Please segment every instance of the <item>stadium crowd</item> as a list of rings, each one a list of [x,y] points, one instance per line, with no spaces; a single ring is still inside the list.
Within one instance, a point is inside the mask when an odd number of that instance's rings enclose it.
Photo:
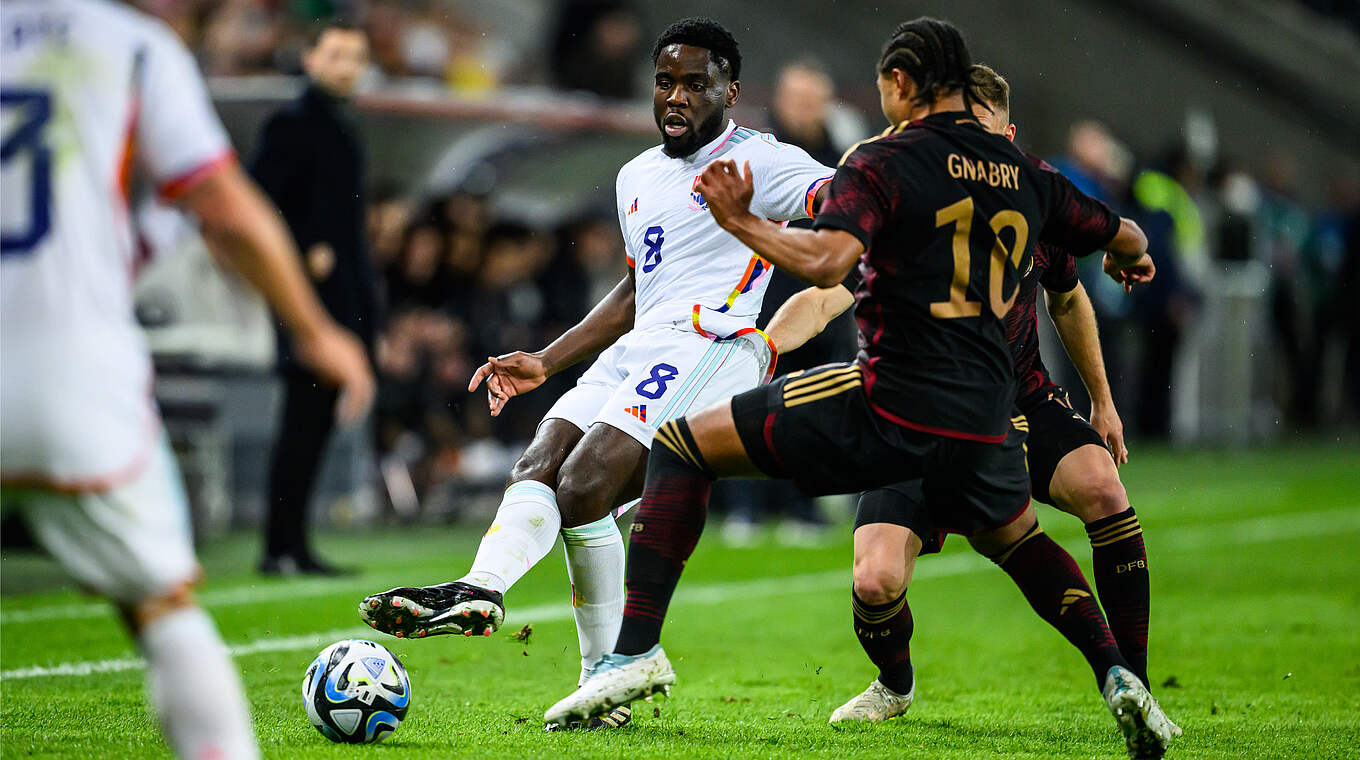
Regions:
[[[1222,278],[1239,269],[1265,273],[1252,351],[1276,360],[1256,363],[1266,407],[1284,431],[1354,424],[1360,392],[1360,220],[1360,185],[1342,172],[1331,178],[1325,207],[1305,204],[1289,155],[1275,155],[1256,176],[1231,157],[1218,155],[1192,125],[1157,156],[1134,155],[1105,124],[1083,120],[1072,125],[1066,151],[1051,159],[1085,191],[1106,201],[1147,230],[1160,267],[1155,283],[1127,298],[1099,274],[1093,258],[1083,276],[1096,307],[1114,391],[1130,433],[1147,441],[1174,433],[1174,385],[1186,352],[1200,352],[1195,333]],[[466,380],[487,355],[540,348],[583,315],[627,271],[610,197],[597,198],[598,212],[545,230],[529,220],[494,216],[495,187],[423,199],[380,188],[370,197],[368,227],[385,319],[373,357],[382,383],[375,415],[375,445],[383,473],[405,473],[420,496],[435,488],[496,485],[541,416],[582,368],[553,377],[545,388],[515,401],[493,425],[480,398],[469,398]],[[511,84],[544,84],[619,98],[635,98],[645,61],[643,21],[626,0],[573,0],[561,4],[550,32],[552,66],[523,70],[514,40],[498,31],[467,2],[373,2],[246,0],[138,0],[138,5],[166,19],[190,44],[208,75],[296,74],[311,19],[361,10],[372,51],[368,82],[416,77],[441,81],[455,91],[484,91]],[[788,108],[789,95],[772,88],[769,113],[807,114],[800,126],[758,125],[821,155],[834,156],[862,135],[830,128],[826,108],[836,99],[829,90],[800,107]],[[614,77],[577,77],[581,71],[614,72]],[[1070,374],[1066,386],[1079,393],[1081,384]]]

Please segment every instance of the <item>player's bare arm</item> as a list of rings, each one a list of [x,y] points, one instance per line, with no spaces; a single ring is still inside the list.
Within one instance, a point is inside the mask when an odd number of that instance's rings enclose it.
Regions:
[[[1084,288],[1079,282],[1076,288],[1065,293],[1045,291],[1047,309],[1066,351],[1079,373],[1091,399],[1090,423],[1106,442],[1117,465],[1127,462],[1128,456],[1123,434],[1122,422],[1114,404],[1103,361],[1094,309]]]
[[[850,233],[839,230],[814,230],[786,228],[752,214],[749,207],[754,193],[753,176],[748,162],[740,171],[733,160],[712,162],[701,174],[696,189],[704,198],[717,223],[774,265],[813,285],[828,288],[839,284],[864,251],[864,245]]]
[[[376,386],[363,346],[354,336],[334,322],[321,305],[302,268],[294,243],[275,209],[235,163],[225,165],[195,183],[185,194],[181,204],[200,220],[202,234],[216,257],[240,273],[263,297],[292,333],[300,358],[342,391],[338,405],[338,418],[344,425],[358,420],[370,406]]]
[[[767,336],[781,354],[795,350],[823,331],[829,323],[854,304],[854,296],[842,283],[828,288],[808,288],[795,294],[782,305],[771,319],[765,330]]]
[[[542,350],[535,352],[517,351],[497,357],[492,357],[475,372],[467,388],[471,393],[485,380],[488,386],[488,400],[491,416],[497,416],[511,397],[530,391],[545,382],[547,378],[610,345],[633,327],[636,294],[634,272],[630,272],[579,322]]]
[[[1147,238],[1139,226],[1131,219],[1122,218],[1120,227],[1114,239],[1107,245],[1103,265],[1104,271],[1113,279],[1123,285],[1125,292],[1130,292],[1134,284],[1144,284],[1150,282],[1155,275],[1156,267],[1151,257],[1147,252]]]

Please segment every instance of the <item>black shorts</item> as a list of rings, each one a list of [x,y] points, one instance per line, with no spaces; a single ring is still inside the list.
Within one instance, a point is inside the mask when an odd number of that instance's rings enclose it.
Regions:
[[[1027,458],[1030,472],[1032,496],[1039,501],[1056,507],[1048,490],[1059,462],[1069,453],[1085,445],[1092,444],[1108,449],[1105,442],[1088,421],[1073,409],[1067,392],[1061,386],[1051,385],[1040,389],[1017,402],[1017,407],[1028,421],[1029,429]]]
[[[948,532],[938,528],[926,505],[943,503],[958,498],[937,482],[928,491],[923,477],[861,493],[857,504],[854,528],[875,523],[887,523],[906,527],[919,537],[923,544],[920,554],[938,553],[942,548]],[[1008,437],[1009,444],[1023,446],[1025,435],[1023,418],[1014,418]],[[1006,521],[1019,515],[1018,511]]]
[[[816,495],[859,492],[920,478],[922,492],[933,497],[924,503],[934,530],[970,535],[1003,525],[1021,514],[1029,500],[1029,480],[1023,452],[1023,434],[1013,434],[1001,443],[991,444],[935,435],[908,429],[880,417],[869,405],[857,363],[829,365],[790,375],[732,398],[732,411],[737,429],[751,461],[770,477],[791,479],[805,494]]]
[[[878,523],[886,523],[901,526],[911,530],[922,542],[921,555],[937,553],[941,550],[947,534],[937,529],[927,510],[922,478],[908,481],[861,493],[857,502],[854,527]]]

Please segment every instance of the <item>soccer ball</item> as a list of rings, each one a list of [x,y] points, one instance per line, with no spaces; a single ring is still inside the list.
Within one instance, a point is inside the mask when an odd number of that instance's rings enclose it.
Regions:
[[[410,682],[404,667],[392,653],[380,644],[362,639],[337,641],[322,651],[309,666],[305,674],[302,689],[303,702],[310,721],[323,735],[335,742],[352,743],[371,743],[381,741],[396,730],[407,713],[410,697]]]

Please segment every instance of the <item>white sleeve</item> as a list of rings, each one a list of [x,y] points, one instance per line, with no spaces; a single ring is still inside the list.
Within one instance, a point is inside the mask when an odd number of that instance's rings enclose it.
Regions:
[[[151,35],[141,53],[140,108],[136,126],[137,149],[141,161],[163,198],[173,199],[184,193],[193,183],[224,163],[235,159],[231,144],[211,103],[205,85],[193,59],[187,50],[168,28],[160,27]]]
[[[751,209],[760,216],[777,221],[787,221],[812,217],[811,203],[818,189],[832,178],[836,171],[813,160],[802,148],[778,142],[769,134],[761,134],[755,142],[758,149],[750,158],[754,184],[754,194]]]
[[[621,169],[616,180],[616,210],[618,215],[619,231],[624,243],[624,250],[627,264],[630,269],[634,269],[636,265],[635,257],[631,248],[631,244],[627,222],[627,216],[633,200],[628,199],[624,181],[623,170]]]

